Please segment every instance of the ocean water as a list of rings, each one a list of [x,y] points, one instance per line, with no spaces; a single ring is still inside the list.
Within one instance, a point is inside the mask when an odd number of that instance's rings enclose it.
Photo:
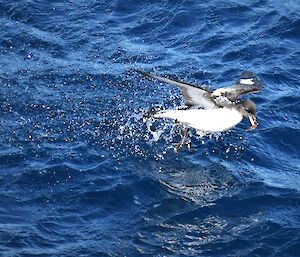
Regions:
[[[274,256],[279,257],[300,256],[300,40],[300,3],[296,0],[277,1],[263,0],[242,1],[152,0],[73,0],[1,0],[0,6],[0,256],[250,256]],[[248,124],[246,120],[227,133],[202,137],[193,132],[190,147],[174,153],[174,144],[180,140],[180,127],[169,121],[149,121],[142,116],[151,108],[162,109],[182,106],[180,92],[173,86],[146,79],[132,71],[133,67],[214,88],[233,84],[243,70],[250,70],[256,73],[264,85],[263,91],[250,97],[257,103],[259,127],[251,132],[246,131]]]

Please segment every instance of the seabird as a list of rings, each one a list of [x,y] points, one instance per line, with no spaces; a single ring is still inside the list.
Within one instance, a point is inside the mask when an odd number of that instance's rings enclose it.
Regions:
[[[209,133],[226,131],[232,128],[242,121],[243,117],[245,117],[249,119],[251,125],[247,130],[253,130],[259,125],[256,116],[256,106],[254,102],[249,99],[239,99],[240,96],[249,93],[254,93],[259,92],[262,88],[262,83],[252,71],[243,71],[241,74],[239,79],[231,86],[217,89],[213,91],[203,87],[189,83],[151,74],[140,70],[134,70],[146,77],[178,86],[180,88],[186,108],[173,110],[166,110],[153,113],[150,117],[157,118],[165,118],[172,119],[188,127],[183,130],[183,135],[182,139],[175,149],[179,150],[184,145],[188,135],[189,128],[193,128],[199,131]]]

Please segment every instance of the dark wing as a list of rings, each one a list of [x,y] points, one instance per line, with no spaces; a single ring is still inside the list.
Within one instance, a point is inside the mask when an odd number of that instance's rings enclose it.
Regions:
[[[237,100],[241,94],[254,93],[258,92],[262,89],[262,85],[261,81],[257,78],[255,74],[249,71],[244,71],[240,76],[239,80],[237,81],[235,85],[229,87],[217,89],[218,90],[213,91],[212,96],[213,97],[225,96],[228,100],[233,101]]]
[[[178,86],[181,90],[181,91],[185,104],[190,107],[196,108],[200,108],[209,109],[218,107],[214,101],[211,97],[211,93],[207,90],[203,88],[201,88],[195,85],[188,83],[155,75],[142,71],[138,70],[134,70],[137,72],[145,76],[145,77],[149,77],[157,80]]]

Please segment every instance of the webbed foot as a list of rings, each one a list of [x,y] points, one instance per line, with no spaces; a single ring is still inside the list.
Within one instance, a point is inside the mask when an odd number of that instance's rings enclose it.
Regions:
[[[189,128],[184,128],[182,131],[183,135],[179,143],[177,144],[175,148],[175,152],[177,152],[183,148],[186,144],[187,138],[188,140],[189,132]]]

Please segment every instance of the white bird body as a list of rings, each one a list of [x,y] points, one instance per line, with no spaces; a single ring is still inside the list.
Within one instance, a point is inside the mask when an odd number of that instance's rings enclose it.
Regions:
[[[210,109],[199,109],[177,110],[168,110],[159,112],[154,115],[154,118],[166,118],[175,120],[195,129],[202,132],[222,132],[232,128],[238,124],[243,119],[243,115],[240,112],[233,108],[228,108],[224,108]]]

